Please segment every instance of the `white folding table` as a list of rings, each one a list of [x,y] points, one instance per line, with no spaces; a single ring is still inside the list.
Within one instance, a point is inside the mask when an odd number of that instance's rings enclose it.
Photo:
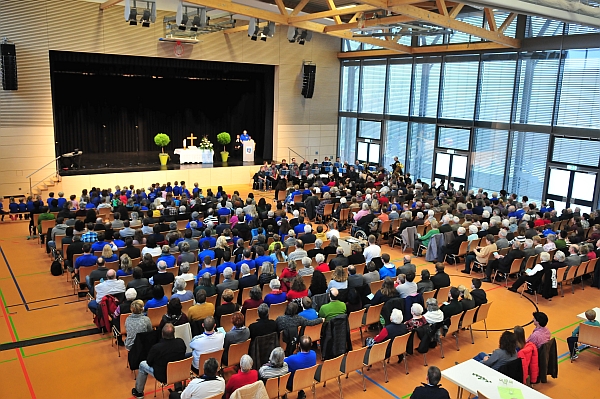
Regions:
[[[585,317],[585,312],[583,312],[579,314],[578,313],[577,317],[582,320],[587,320],[586,315]],[[593,308],[597,315],[600,315],[600,308],[596,307],[597,308]]]
[[[549,397],[525,385],[518,381],[514,380],[495,370],[473,359],[470,359],[466,361],[442,371],[441,373],[444,378],[458,386],[458,399],[462,397],[463,389],[474,395],[479,391],[490,399],[504,399],[511,396],[501,396],[499,387],[505,390],[512,389],[514,394],[514,398],[535,399],[550,399]],[[501,379],[506,379],[512,383],[505,385],[501,382]]]

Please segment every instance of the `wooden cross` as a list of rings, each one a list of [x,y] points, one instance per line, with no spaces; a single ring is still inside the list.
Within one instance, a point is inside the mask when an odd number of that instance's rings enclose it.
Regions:
[[[191,144],[189,145],[193,146],[194,144],[194,140],[198,138],[194,136],[192,132],[191,135],[186,139],[189,139]]]

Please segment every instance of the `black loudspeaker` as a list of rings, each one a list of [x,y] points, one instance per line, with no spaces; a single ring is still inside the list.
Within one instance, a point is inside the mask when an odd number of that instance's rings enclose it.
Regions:
[[[303,65],[303,79],[302,94],[304,98],[311,98],[313,97],[316,75],[316,65]]]
[[[16,48],[14,44],[0,44],[0,72],[2,83],[2,88],[5,90],[18,90],[17,72],[16,53]]]

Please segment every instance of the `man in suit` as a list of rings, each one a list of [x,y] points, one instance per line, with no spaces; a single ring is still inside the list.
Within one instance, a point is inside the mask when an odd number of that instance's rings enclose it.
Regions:
[[[305,225],[304,228],[304,235],[303,235],[299,238],[305,245],[311,243],[315,243],[316,239],[316,235],[312,233],[312,227],[309,225]]]
[[[165,285],[170,284],[174,282],[174,275],[167,271],[167,263],[161,260],[157,264],[158,272],[152,277],[151,277],[149,281],[151,285]]]
[[[436,270],[436,274],[429,279],[434,283],[434,288],[437,289],[450,286],[450,279],[449,275],[445,271],[445,265],[439,261],[435,266]]]
[[[460,246],[463,242],[467,241],[466,231],[465,227],[460,226],[457,231],[457,235],[452,242],[442,247],[440,252],[440,256],[438,256],[438,260],[443,262],[446,256],[450,254],[454,255],[458,254]]]
[[[226,216],[221,216],[220,219],[220,223],[215,227],[216,234],[220,236],[224,231],[226,229],[230,228],[230,224],[227,223],[227,219]]]
[[[524,245],[523,254],[524,252],[524,258],[528,258],[531,256],[537,255],[536,251],[533,244],[533,240],[529,238],[525,240]]]
[[[568,267],[567,266],[567,271],[569,270],[571,266],[579,266],[581,263],[581,258],[579,255],[579,246],[576,244],[571,244],[568,250],[569,254],[570,255],[565,258],[565,262]]]
[[[498,269],[499,272],[504,273],[508,273],[512,264],[515,259],[521,259],[524,257],[524,253],[520,249],[520,243],[515,240],[512,245],[512,249],[508,253],[506,256],[500,255],[495,256],[495,259],[489,262],[486,267],[486,277],[481,281],[486,282],[491,282],[491,275],[493,270]]]
[[[348,288],[356,288],[361,287],[364,283],[362,274],[357,273],[356,269],[354,265],[349,265],[348,268]]]
[[[241,264],[241,270],[240,277],[238,281],[238,286],[239,290],[243,290],[243,289],[248,287],[252,287],[258,284],[258,278],[255,274],[251,274],[249,266],[246,264]]]
[[[223,274],[224,279],[223,282],[217,285],[217,292],[219,295],[222,294],[225,289],[237,290],[239,285],[239,281],[233,279],[233,269],[230,267],[228,267],[224,269]]]
[[[444,315],[444,319],[447,319],[453,316],[462,312],[463,311],[461,302],[459,300],[460,293],[457,287],[451,287],[449,294],[449,300],[448,304],[443,305],[440,309]],[[440,298],[440,300],[444,300],[446,298]]]
[[[275,320],[269,320],[269,306],[263,302],[258,308],[258,313],[259,319],[255,322],[249,325],[250,334],[250,338],[253,339],[257,337],[267,335],[277,331],[277,324]]]
[[[126,244],[125,248],[121,249],[120,254],[126,254],[132,259],[138,258],[141,257],[141,251],[140,249],[133,246],[133,238],[129,236],[128,235],[125,239],[125,244]]]
[[[349,265],[349,261],[347,257],[344,256],[344,251],[342,247],[337,247],[336,252],[336,257],[332,259],[329,263],[329,268],[330,270],[334,270],[337,266],[347,267]]]
[[[315,248],[312,249],[306,252],[309,258],[313,258],[318,254],[320,253],[323,254],[323,250],[322,247],[323,241],[320,239],[316,239],[314,243],[315,243]]]

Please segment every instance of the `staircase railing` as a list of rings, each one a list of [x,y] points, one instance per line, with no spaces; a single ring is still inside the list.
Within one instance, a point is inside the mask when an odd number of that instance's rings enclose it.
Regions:
[[[29,179],[29,186],[30,188],[29,193],[32,194],[32,192],[33,186],[37,186],[39,184],[43,182],[47,179],[52,176],[58,176],[59,174],[58,170],[58,165],[57,163],[61,156],[59,156],[54,159],[48,162],[27,176],[25,177]],[[47,176],[43,178],[38,182],[34,184],[32,184],[32,176],[34,175],[43,169],[47,166],[51,164],[51,163],[55,163],[55,169],[52,173]]]
[[[303,155],[299,153],[293,149],[289,147],[288,148],[289,152],[288,153],[288,161],[291,161],[292,156],[291,156],[293,152],[296,156],[302,158],[298,161],[302,163],[306,156],[306,154]]]

